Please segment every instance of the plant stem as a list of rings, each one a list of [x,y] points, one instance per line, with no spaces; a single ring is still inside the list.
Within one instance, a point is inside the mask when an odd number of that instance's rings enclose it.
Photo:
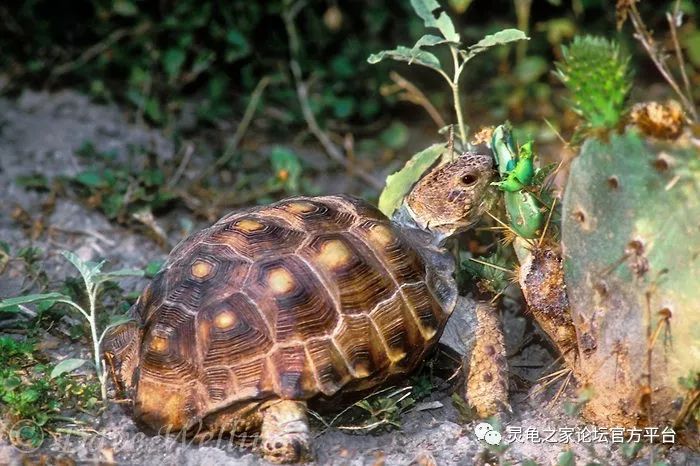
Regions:
[[[96,374],[100,383],[102,401],[107,402],[107,396],[106,379],[100,353],[100,340],[97,334],[96,309],[96,304],[97,284],[87,288],[90,308],[89,321],[91,332],[91,336],[93,344],[93,351]]]
[[[459,62],[459,58],[457,50],[454,46],[450,46],[450,50],[452,55],[454,66],[454,76],[450,83],[451,88],[452,90],[453,102],[457,118],[460,135],[460,139],[463,147],[466,147],[467,139],[460,99],[459,90],[459,80],[462,69]]]

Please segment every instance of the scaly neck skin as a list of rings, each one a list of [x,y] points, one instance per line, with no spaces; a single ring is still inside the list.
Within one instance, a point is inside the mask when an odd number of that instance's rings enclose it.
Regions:
[[[411,241],[423,246],[429,246],[435,249],[443,249],[445,243],[454,233],[454,231],[448,231],[442,228],[431,228],[428,224],[424,225],[418,220],[413,212],[404,200],[399,208],[394,213],[391,220],[402,228],[401,229]]]

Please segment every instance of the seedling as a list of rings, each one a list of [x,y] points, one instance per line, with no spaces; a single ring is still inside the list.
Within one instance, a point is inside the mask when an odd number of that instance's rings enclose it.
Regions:
[[[466,150],[468,143],[467,137],[468,131],[464,119],[459,86],[460,79],[467,63],[481,53],[495,46],[523,40],[529,40],[525,33],[517,29],[505,29],[491,35],[487,35],[475,44],[464,47],[452,21],[444,10],[435,17],[435,11],[441,8],[436,0],[411,0],[411,4],[415,12],[423,21],[426,28],[436,30],[440,35],[425,34],[411,47],[399,46],[392,50],[386,50],[370,55],[367,60],[372,64],[380,62],[386,58],[418,65],[432,69],[445,79],[452,92],[453,106],[457,120],[457,130],[461,144],[459,150]],[[389,177],[379,200],[379,207],[385,215],[390,216],[400,203],[415,182],[443,153],[441,146],[435,145],[414,155],[402,170]],[[447,73],[449,69],[435,54],[426,50],[441,46],[448,48],[451,58],[451,75]]]
[[[63,251],[62,255],[76,267],[83,280],[88,301],[88,306],[86,307],[74,301],[70,296],[57,292],[21,296],[0,301],[0,311],[16,308],[21,305],[33,303],[40,305],[48,305],[56,303],[67,304],[87,320],[90,325],[93,360],[96,375],[100,383],[102,400],[106,401],[107,397],[106,380],[106,372],[100,350],[102,342],[108,330],[131,319],[124,316],[120,316],[114,319],[100,332],[97,320],[97,297],[101,288],[106,281],[131,276],[143,276],[143,271],[126,269],[109,272],[102,272],[103,263],[85,262],[72,252]],[[72,358],[61,361],[51,372],[51,377],[54,378],[82,367],[88,360]]]

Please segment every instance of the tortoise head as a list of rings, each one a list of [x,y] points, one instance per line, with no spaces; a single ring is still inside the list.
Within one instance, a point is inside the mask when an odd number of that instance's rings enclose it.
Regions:
[[[492,155],[467,152],[458,156],[455,160],[435,167],[418,181],[406,199],[405,203],[414,221],[424,230],[438,236],[440,240],[466,230],[478,221],[483,212],[488,209],[494,197],[495,190],[490,184],[495,174]]]

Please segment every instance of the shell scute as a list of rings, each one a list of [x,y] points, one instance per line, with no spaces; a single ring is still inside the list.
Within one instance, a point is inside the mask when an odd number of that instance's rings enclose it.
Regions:
[[[317,236],[311,240],[307,249],[300,252],[309,262],[313,263],[334,287],[337,291],[342,314],[355,314],[369,311],[382,301],[389,298],[393,293],[395,285],[367,245],[355,240],[348,235],[323,233]]]
[[[323,334],[333,329],[338,321],[339,315],[329,291],[320,282],[306,263],[298,256],[281,256],[254,265],[250,275],[246,293],[256,302],[260,313],[264,315],[272,328],[275,341],[282,343],[293,340],[302,341]]]

